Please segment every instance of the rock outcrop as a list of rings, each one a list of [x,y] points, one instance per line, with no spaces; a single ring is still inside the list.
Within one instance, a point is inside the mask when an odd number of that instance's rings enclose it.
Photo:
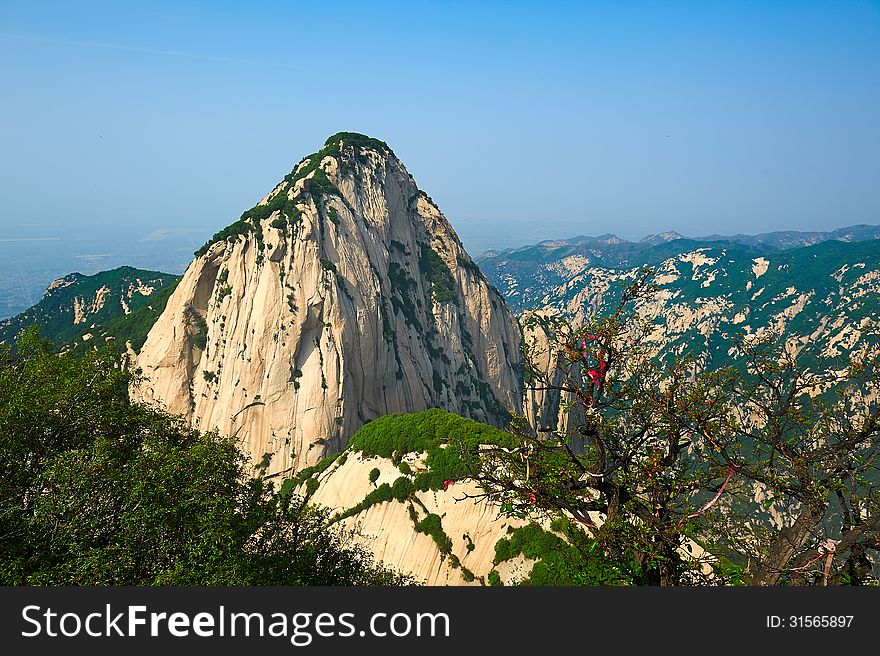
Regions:
[[[369,549],[378,560],[426,585],[487,585],[490,571],[495,570],[502,582],[509,584],[528,577],[532,564],[521,555],[503,563],[494,563],[496,542],[509,536],[511,530],[522,527],[525,521],[500,515],[498,506],[484,499],[472,499],[482,492],[473,481],[463,480],[445,490],[415,491],[404,501],[390,500],[372,504],[342,521],[342,526],[355,531],[355,538]],[[379,486],[393,483],[402,476],[398,468],[390,459],[355,452],[335,461],[327,470],[316,477],[321,483],[310,499],[311,503],[333,509],[340,514],[359,505]],[[424,468],[424,454],[409,454],[403,461],[416,472]],[[427,518],[436,517],[432,532],[421,527]],[[371,482],[369,473],[378,470],[379,476]]]
[[[490,285],[463,248],[447,220],[384,142],[345,132],[328,139],[322,150],[306,158],[252,209],[198,252],[147,339],[137,361],[147,380],[132,392],[134,397],[165,406],[171,412],[185,415],[196,427],[237,437],[256,462],[268,458],[270,474],[298,470],[344,448],[347,439],[364,423],[383,414],[438,407],[497,426],[522,409],[522,387],[518,370],[520,331],[500,294]]]
[[[12,343],[17,335],[34,324],[40,325],[40,336],[54,342],[59,349],[83,351],[115,340],[121,350],[125,350],[127,342],[132,342],[137,349],[146,337],[146,327],[164,306],[164,302],[177,280],[175,275],[125,266],[88,276],[74,272],[52,282],[38,303],[20,314],[0,322],[0,343]]]

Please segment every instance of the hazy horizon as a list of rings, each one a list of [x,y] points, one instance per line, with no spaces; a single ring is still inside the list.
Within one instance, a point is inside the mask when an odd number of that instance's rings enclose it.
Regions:
[[[192,251],[258,201],[299,161],[337,131],[358,131],[386,141],[446,215],[472,254],[547,240],[610,233],[634,241],[664,230],[694,236],[787,230],[828,231],[851,224],[880,224],[880,4],[873,2],[673,3],[552,2],[335,3],[331,6],[277,2],[157,2],[137,4],[11,0],[0,5],[0,83],[8,100],[0,109],[0,247],[22,297],[33,296],[50,273],[123,264],[176,271],[188,262]]]

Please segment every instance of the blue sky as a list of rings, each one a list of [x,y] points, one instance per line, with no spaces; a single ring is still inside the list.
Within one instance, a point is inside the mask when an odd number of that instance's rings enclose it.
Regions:
[[[670,228],[689,235],[793,229],[828,229],[856,223],[880,223],[880,2],[325,2],[52,2],[4,0],[0,4],[0,237],[33,236],[56,225],[88,234],[143,236],[157,229],[191,229],[208,235],[233,221],[330,134],[342,130],[363,132],[387,141],[451,221],[472,251],[548,238],[612,232],[631,239]]]

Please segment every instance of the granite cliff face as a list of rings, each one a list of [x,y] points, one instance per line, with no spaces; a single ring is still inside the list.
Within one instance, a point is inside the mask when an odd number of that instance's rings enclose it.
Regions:
[[[134,397],[159,404],[190,419],[194,426],[237,437],[258,463],[268,453],[270,473],[297,471],[344,447],[347,439],[365,422],[385,414],[437,407],[499,426],[523,406],[518,371],[520,332],[503,299],[474,265],[448,221],[383,142],[344,132],[328,139],[322,150],[306,158],[252,209],[206,244],[197,254],[152,330],[136,362],[148,380],[132,391]]]

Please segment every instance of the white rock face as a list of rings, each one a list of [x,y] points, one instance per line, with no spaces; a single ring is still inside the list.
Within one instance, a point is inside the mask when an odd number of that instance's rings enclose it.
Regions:
[[[523,414],[529,425],[542,433],[557,431],[568,432],[584,420],[584,411],[570,392],[562,392],[557,389],[546,389],[542,384],[525,387],[524,392],[524,403]],[[531,315],[553,316],[548,312],[536,311],[523,314],[523,342],[528,348],[531,364],[537,371],[546,373],[552,387],[562,386],[565,382],[564,366],[559,357],[558,346],[544,327],[529,320]]]
[[[497,506],[483,499],[467,498],[479,495],[481,489],[471,480],[461,480],[445,490],[417,492],[406,502],[394,500],[379,503],[343,520],[344,527],[356,530],[358,541],[371,550],[377,560],[428,585],[486,585],[490,570],[496,569],[505,585],[528,577],[532,562],[521,556],[497,566],[493,562],[496,544],[501,538],[509,537],[509,529],[523,526],[526,521],[501,516]],[[313,504],[333,509],[340,513],[355,506],[376,487],[386,483],[390,485],[402,474],[390,460],[357,452],[347,452],[347,458],[338,460],[319,476],[320,485],[310,499]],[[415,522],[423,520],[429,514],[439,515],[442,531],[450,540],[452,551],[448,554],[441,553],[432,537],[415,529]],[[405,461],[416,471],[423,469],[422,454],[409,454]],[[369,474],[373,468],[381,473],[374,483],[370,483]],[[302,486],[297,492],[305,493]]]
[[[348,438],[366,421],[387,413],[417,411],[436,406],[489,424],[504,425],[509,414],[522,411],[522,391],[518,372],[520,331],[504,301],[473,264],[447,220],[388,149],[346,145],[342,139],[304,161],[259,204],[268,207],[248,231],[215,243],[192,262],[148,337],[136,362],[147,378],[131,395],[187,416],[195,427],[237,437],[256,462],[271,453],[269,473],[299,470],[344,447]]]

